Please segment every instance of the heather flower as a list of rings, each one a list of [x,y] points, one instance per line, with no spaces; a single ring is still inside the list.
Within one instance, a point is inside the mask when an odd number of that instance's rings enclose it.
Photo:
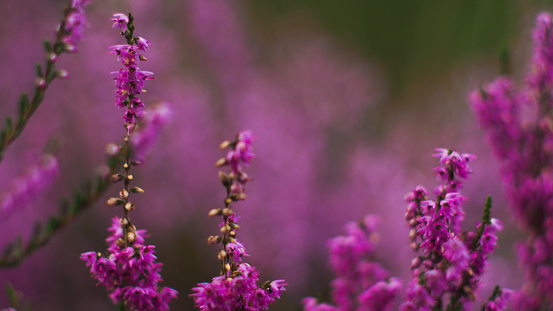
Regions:
[[[155,246],[139,244],[144,242],[144,238],[148,237],[145,230],[137,230],[134,234],[136,238],[130,246],[122,248],[120,241],[124,239],[120,218],[114,216],[110,230],[110,235],[107,239],[109,245],[107,254],[92,252],[82,253],[81,258],[90,269],[93,277],[98,281],[98,285],[104,286],[110,292],[110,297],[115,304],[124,302],[133,310],[169,310],[168,304],[170,300],[176,297],[177,292],[171,288],[161,287],[157,284],[162,281],[160,273],[162,264],[156,262]]]
[[[458,192],[471,170],[467,163],[475,157],[469,154],[462,154],[446,149],[436,149],[434,156],[439,157],[439,166],[434,169],[442,183],[436,190],[437,201],[429,200],[426,191],[420,185],[406,196],[407,206],[406,219],[412,229],[410,234],[411,244],[414,250],[422,250],[422,256],[417,256],[412,262],[412,279],[406,292],[405,301],[400,307],[401,311],[412,310],[442,310],[444,296],[451,296],[446,310],[455,310],[466,309],[475,298],[475,293],[479,283],[479,279],[487,265],[487,257],[497,245],[496,232],[502,229],[499,221],[490,217],[491,201],[489,197],[484,210],[483,222],[477,225],[474,232],[461,232],[460,228],[464,217],[462,205],[465,198]]]
[[[258,286],[259,274],[254,266],[242,262],[244,256],[249,256],[245,246],[236,238],[239,227],[237,223],[240,218],[234,214],[232,203],[245,199],[245,184],[251,179],[242,170],[241,163],[248,165],[250,160],[255,158],[251,144],[254,138],[252,131],[241,131],[233,141],[225,141],[220,145],[221,149],[229,148],[226,157],[216,162],[217,167],[230,166],[229,173],[219,172],[219,177],[226,190],[225,207],[221,209],[214,209],[209,212],[210,216],[222,216],[220,227],[221,236],[210,236],[207,242],[211,244],[222,243],[222,248],[217,255],[221,266],[221,275],[213,278],[211,283],[200,283],[192,289],[194,293],[190,295],[194,298],[195,304],[199,310],[212,311],[221,311],[248,310],[252,311],[267,310],[269,305],[279,299],[287,284],[284,280],[267,281],[262,286]]]
[[[28,165],[25,174],[17,178],[12,182],[7,191],[3,192],[0,196],[0,220],[4,220],[17,210],[28,206],[31,201],[53,183],[59,172],[57,158],[53,155],[45,153]]]
[[[112,28],[119,27],[119,28],[123,33],[127,28],[127,24],[129,23],[129,19],[127,15],[122,13],[118,13],[114,14],[112,19],[110,20],[114,22]]]
[[[328,246],[330,253],[330,264],[337,278],[331,282],[332,292],[332,299],[336,307],[326,304],[317,304],[316,298],[306,298],[302,301],[305,311],[314,310],[389,310],[402,287],[400,279],[389,277],[389,272],[379,264],[373,261],[374,242],[376,238],[375,230],[377,219],[373,216],[366,216],[360,223],[350,222],[344,226],[346,235],[336,237],[328,241]]]
[[[469,98],[481,127],[485,130],[493,151],[500,161],[503,182],[509,195],[510,205],[516,220],[530,235],[525,244],[519,244],[518,251],[520,260],[526,271],[528,282],[524,287],[524,293],[516,295],[516,309],[521,310],[542,310],[553,303],[553,283],[549,280],[553,267],[553,230],[550,224],[553,223],[553,184],[550,176],[553,171],[553,134],[551,130],[551,114],[553,82],[553,23],[550,13],[540,13],[536,19],[536,25],[532,33],[533,45],[533,54],[529,72],[526,77],[524,87],[517,90],[509,78],[501,77],[471,93]],[[485,253],[495,246],[497,240],[492,233],[485,230],[482,249]],[[497,223],[485,229],[492,231],[500,230],[501,224]],[[523,120],[520,115],[528,116]]]
[[[122,63],[125,67],[116,72],[112,72],[117,89],[116,92],[116,106],[125,109],[124,116],[126,129],[130,132],[136,123],[143,115],[144,103],[138,96],[144,92],[145,81],[154,78],[152,72],[146,71],[141,71],[137,64],[140,60],[145,62],[146,58],[139,54],[139,50],[145,52],[147,48],[151,46],[149,41],[141,37],[134,37],[133,17],[129,14],[126,20],[117,12],[112,20],[118,25],[126,24],[126,30],[122,29],[122,34],[127,39],[127,44],[111,46],[109,53],[117,55],[117,60]]]
[[[88,0],[73,0],[69,9],[68,13],[65,18],[61,25],[61,33],[63,37],[63,41],[65,44],[65,50],[72,52],[77,52],[77,46],[82,38],[84,34],[84,30],[87,25],[87,20],[86,15],[84,10],[87,5],[92,1]]]

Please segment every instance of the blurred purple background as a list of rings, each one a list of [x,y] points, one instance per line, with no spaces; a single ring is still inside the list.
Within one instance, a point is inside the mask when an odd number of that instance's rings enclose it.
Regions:
[[[471,90],[500,72],[496,54],[504,43],[512,50],[511,66],[521,75],[530,52],[528,33],[540,2],[493,1],[485,7],[472,0],[459,11],[454,5],[432,8],[427,5],[395,7],[396,0],[387,6],[369,1],[357,8],[349,4],[329,15],[330,7],[310,2],[296,6],[285,0],[280,5],[260,4],[253,1],[204,0],[171,1],[145,0],[121,1],[94,0],[89,7],[89,27],[77,54],[60,57],[59,67],[67,70],[71,78],[54,82],[24,133],[10,149],[0,167],[0,187],[7,188],[11,180],[25,171],[27,155],[40,151],[52,136],[64,141],[58,153],[60,172],[56,182],[30,205],[0,224],[1,246],[19,234],[28,235],[35,220],[55,212],[61,199],[69,196],[82,180],[94,175],[105,162],[105,145],[120,142],[124,134],[122,114],[114,105],[114,85],[110,72],[120,69],[113,55],[107,55],[109,46],[123,43],[109,20],[114,12],[133,12],[137,35],[147,38],[153,44],[141,69],[155,72],[156,79],[148,82],[145,104],[163,101],[170,103],[175,113],[144,165],[134,171],[135,183],[147,191],[136,199],[137,209],[132,215],[135,225],[153,235],[147,242],[156,245],[159,261],[163,262],[164,285],[180,291],[179,299],[172,304],[174,310],[192,310],[191,287],[218,274],[217,248],[206,244],[206,238],[217,232],[218,220],[207,217],[208,210],[221,206],[224,195],[214,164],[224,154],[217,145],[244,129],[252,129],[258,138],[253,144],[258,158],[246,171],[255,180],[247,185],[248,199],[234,209],[242,217],[239,235],[252,256],[247,261],[257,266],[263,279],[286,279],[289,283],[283,298],[270,310],[301,310],[300,299],[305,296],[328,297],[328,283],[333,277],[327,265],[326,240],[340,233],[344,223],[371,213],[381,218],[379,257],[392,274],[407,280],[412,252],[408,246],[403,196],[419,183],[431,189],[437,183],[431,169],[438,163],[430,155],[437,146],[477,154],[472,176],[466,184],[466,230],[480,219],[486,195],[494,198],[493,215],[505,223],[481,297],[487,297],[495,283],[516,289],[521,278],[511,244],[522,236],[510,219],[494,162],[464,98]],[[110,218],[121,211],[105,206],[105,197],[17,268],[0,270],[1,287],[9,280],[39,310],[114,310],[103,288],[96,287],[79,255],[83,252],[104,250]],[[52,38],[66,2],[59,0],[3,0],[0,4],[1,66],[4,72],[0,82],[0,115],[15,115],[18,94],[31,91],[34,80],[33,64],[44,59],[41,40]],[[460,23],[439,28],[447,19],[439,10]],[[0,293],[0,307],[8,306],[6,296]],[[118,189],[114,187],[108,193],[113,196]]]

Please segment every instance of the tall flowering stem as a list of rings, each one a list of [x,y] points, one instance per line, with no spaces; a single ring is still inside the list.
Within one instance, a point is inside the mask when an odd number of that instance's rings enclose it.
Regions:
[[[135,211],[135,205],[130,199],[132,193],[144,193],[143,188],[130,186],[132,180],[131,167],[140,163],[131,159],[131,146],[130,142],[137,120],[142,114],[143,103],[137,96],[143,92],[145,77],[136,65],[137,60],[146,60],[136,52],[140,50],[145,51],[150,45],[146,39],[133,37],[134,28],[132,14],[126,15],[118,13],[113,16],[114,27],[119,27],[122,35],[126,38],[128,44],[110,47],[112,53],[116,54],[125,67],[118,72],[115,80],[117,87],[117,105],[126,108],[125,119],[126,134],[124,147],[118,147],[125,150],[124,173],[111,175],[111,181],[115,183],[123,181],[124,187],[120,191],[118,197],[109,198],[107,202],[108,206],[122,206],[123,216],[114,218],[110,230],[111,234],[107,239],[109,246],[106,253],[87,252],[81,255],[81,259],[85,261],[95,279],[110,292],[110,298],[124,310],[139,311],[147,310],[158,311],[169,310],[168,302],[177,296],[177,292],[171,288],[161,287],[157,284],[162,281],[160,273],[162,264],[156,262],[155,245],[145,245],[146,230],[138,230],[132,223],[128,212]]]
[[[30,118],[43,101],[46,91],[52,81],[59,77],[64,78],[69,74],[64,70],[58,70],[55,66],[60,55],[66,52],[73,53],[77,51],[77,47],[84,34],[84,30],[87,24],[86,19],[85,8],[92,0],[72,0],[70,5],[64,11],[64,15],[56,33],[56,37],[53,43],[48,40],[43,41],[47,54],[46,65],[37,64],[36,69],[37,81],[32,99],[25,93],[21,95],[18,105],[18,110],[15,122],[11,117],[7,117],[4,127],[0,130],[0,161],[2,160],[7,149],[17,138],[21,134]]]
[[[519,225],[530,234],[530,238],[518,246],[518,255],[526,271],[527,282],[521,294],[515,296],[515,309],[520,310],[543,310],[553,304],[553,123],[553,17],[548,13],[540,13],[536,19],[536,25],[532,33],[533,45],[533,54],[529,72],[526,77],[524,87],[517,89],[509,77],[502,76],[472,92],[469,98],[478,121],[485,132],[494,153],[499,160],[503,182],[509,196],[510,206]]]
[[[210,217],[221,216],[220,235],[208,237],[208,243],[213,245],[221,243],[222,247],[217,254],[221,267],[220,276],[213,278],[212,283],[201,283],[194,287],[192,296],[198,309],[204,311],[237,311],[246,310],[250,311],[267,310],[269,305],[274,303],[280,297],[286,283],[282,280],[268,281],[258,287],[259,275],[255,267],[242,262],[242,258],[249,255],[244,246],[237,238],[237,231],[241,228],[237,223],[240,218],[234,214],[233,203],[246,199],[245,190],[246,183],[251,180],[242,169],[243,164],[248,165],[251,160],[255,158],[251,144],[254,137],[252,131],[241,131],[233,141],[225,141],[220,145],[221,149],[229,149],[226,156],[217,161],[216,166],[220,167],[227,166],[231,169],[228,173],[220,171],[218,176],[226,190],[226,196],[224,200],[224,208],[212,209],[209,213]]]
[[[331,239],[327,243],[330,253],[330,264],[337,278],[332,281],[332,299],[335,306],[326,303],[318,304],[316,299],[312,297],[305,298],[303,302],[305,311],[321,311],[386,310],[391,310],[395,299],[401,290],[401,280],[391,277],[389,272],[381,265],[374,260],[374,250],[378,237],[376,230],[377,219],[373,216],[369,215],[359,222],[351,222],[345,225],[345,234]]]
[[[400,306],[401,311],[420,310],[466,310],[476,298],[475,292],[479,285],[479,280],[485,271],[488,256],[497,245],[496,232],[502,229],[501,222],[490,216],[491,208],[491,197],[486,202],[482,223],[476,225],[474,231],[463,232],[460,228],[464,217],[462,204],[465,199],[459,191],[471,171],[467,164],[475,156],[468,154],[460,154],[450,149],[436,149],[440,165],[434,169],[442,183],[436,188],[437,200],[430,200],[427,191],[420,185],[405,197],[408,203],[406,218],[411,229],[410,236],[412,248],[423,252],[412,260],[412,279],[406,291],[405,302]],[[504,310],[504,304],[486,301],[484,306],[494,304],[496,310]],[[445,297],[449,297],[449,302],[444,302]],[[494,300],[498,297],[493,296],[489,298]]]

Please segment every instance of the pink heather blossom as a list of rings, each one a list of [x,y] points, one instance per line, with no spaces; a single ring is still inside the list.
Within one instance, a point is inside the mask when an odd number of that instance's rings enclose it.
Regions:
[[[121,31],[125,31],[126,30],[129,19],[127,15],[122,13],[118,13],[114,14],[112,19],[110,20],[114,22],[112,28],[119,27],[119,28]]]
[[[87,5],[92,1],[88,0],[73,0],[70,7],[69,12],[66,16],[65,20],[62,24],[64,27],[62,31],[63,37],[63,41],[66,45],[66,50],[72,52],[77,52],[77,47],[84,34],[84,30],[87,25],[87,20],[86,15],[84,10]]]
[[[156,311],[169,310],[168,303],[177,296],[177,291],[166,287],[159,287],[158,283],[162,281],[160,273],[162,264],[156,263],[155,246],[149,245],[143,245],[146,234],[145,230],[136,230],[136,240],[129,246],[123,249],[115,243],[123,237],[120,220],[117,216],[112,219],[112,225],[109,229],[111,235],[106,239],[109,245],[107,254],[92,252],[83,253],[80,258],[85,261],[95,279],[104,287],[110,292],[110,297],[115,304],[125,302],[133,310],[139,311],[146,310]]]
[[[523,244],[519,244],[518,255],[525,270],[528,282],[523,287],[524,292],[514,296],[516,310],[541,310],[553,304],[553,283],[551,279],[553,268],[553,216],[553,181],[551,177],[553,172],[553,133],[550,126],[551,118],[553,79],[553,23],[550,13],[540,13],[536,19],[536,25],[532,33],[533,45],[533,55],[524,86],[517,89],[509,78],[500,77],[472,92],[469,98],[478,121],[485,132],[493,151],[499,160],[503,183],[509,196],[510,204],[515,219],[520,226],[529,233],[529,239]],[[497,222],[491,226],[486,226],[485,239],[481,245],[484,253],[496,246],[496,239],[492,231],[500,230],[501,224]]]
[[[26,207],[42,192],[49,186],[50,186],[58,175],[59,171],[57,158],[50,154],[43,154],[33,163],[29,164],[24,175],[17,178],[13,181],[7,190],[0,194],[0,220],[4,220],[19,209]]]
[[[140,60],[146,60],[138,52],[139,50],[145,52],[147,48],[151,46],[150,42],[141,37],[129,39],[133,42],[123,45],[116,45],[109,48],[111,51],[108,53],[117,55],[117,60],[123,64],[125,67],[111,74],[117,76],[113,78],[117,87],[116,94],[116,106],[125,109],[124,116],[126,126],[130,131],[134,125],[143,115],[143,110],[145,106],[143,102],[138,96],[144,92],[145,84],[145,80],[154,79],[152,72],[146,71],[141,71],[137,64]],[[119,12],[113,16],[117,24],[121,18]],[[126,30],[121,33],[129,36],[132,34],[131,30]]]
[[[219,258],[222,269],[220,276],[214,277],[210,283],[199,283],[190,296],[194,299],[196,308],[203,311],[226,311],[245,310],[249,311],[268,310],[268,306],[275,303],[276,299],[279,299],[287,284],[284,280],[277,280],[258,286],[259,274],[255,267],[243,262],[243,257],[250,256],[242,243],[236,238],[237,232],[240,228],[237,224],[239,217],[233,211],[232,202],[243,200],[245,196],[244,186],[249,179],[246,173],[242,171],[240,163],[248,164],[251,159],[255,158],[251,145],[255,135],[250,131],[241,131],[233,141],[226,141],[221,144],[221,149],[229,148],[228,155],[217,162],[217,166],[230,166],[230,170],[227,174],[219,172],[220,179],[226,189],[225,209],[214,209],[216,215],[222,215],[222,221],[219,226],[222,236],[211,236],[208,241],[212,239],[222,244],[222,248],[219,252]]]
[[[436,190],[437,200],[428,200],[426,191],[420,185],[406,196],[407,206],[406,219],[411,229],[411,245],[414,250],[421,250],[423,255],[412,259],[412,279],[405,295],[405,302],[401,305],[400,310],[434,310],[444,305],[442,300],[446,295],[450,295],[450,308],[454,310],[467,309],[474,298],[481,277],[487,264],[488,255],[497,247],[497,231],[501,230],[501,223],[494,218],[490,218],[491,198],[489,198],[484,211],[483,223],[477,225],[474,232],[462,232],[460,228],[464,217],[462,204],[465,199],[459,192],[463,182],[471,171],[467,163],[475,157],[469,154],[461,154],[449,149],[436,149],[434,156],[439,157],[439,166],[434,169],[442,183]]]
[[[377,221],[375,217],[368,215],[359,223],[352,222],[345,225],[346,235],[336,237],[328,241],[328,246],[330,253],[330,264],[337,278],[331,282],[332,292],[332,299],[336,307],[326,304],[317,304],[316,298],[305,298],[302,302],[304,306],[304,311],[346,310],[390,310],[395,299],[401,290],[402,284],[398,278],[389,278],[389,272],[380,265],[372,260],[374,248],[373,243]]]

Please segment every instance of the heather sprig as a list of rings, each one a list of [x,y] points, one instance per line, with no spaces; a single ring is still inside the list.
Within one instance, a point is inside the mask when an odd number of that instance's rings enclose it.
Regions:
[[[44,40],[44,46],[47,54],[46,65],[36,64],[36,83],[34,94],[31,99],[25,92],[20,96],[17,115],[14,122],[9,115],[6,119],[5,125],[0,132],[0,161],[2,160],[7,149],[17,138],[21,134],[30,118],[43,101],[47,89],[54,79],[58,78],[66,78],[68,75],[67,71],[57,69],[56,64],[60,55],[66,52],[72,53],[77,52],[78,45],[83,36],[85,27],[87,26],[85,8],[92,0],[72,0],[70,5],[64,11],[63,18],[57,30],[55,39],[53,43],[48,40]]]
[[[523,292],[513,295],[517,310],[542,310],[553,303],[553,227],[553,180],[551,176],[553,169],[553,96],[553,19],[549,13],[539,13],[536,19],[536,25],[532,33],[533,47],[530,69],[526,77],[524,86],[517,89],[511,78],[502,76],[472,92],[469,98],[478,121],[485,132],[492,149],[499,161],[504,186],[509,197],[510,205],[518,224],[531,235],[526,242],[519,243],[518,248],[519,259],[526,271],[527,284],[523,285]]]
[[[400,280],[390,276],[390,274],[384,267],[374,260],[374,248],[379,235],[375,232],[377,220],[374,216],[368,215],[360,222],[351,222],[345,225],[344,229],[346,234],[330,239],[327,244],[330,254],[330,265],[336,277],[331,283],[332,291],[332,299],[335,306],[327,304],[318,304],[316,299],[312,297],[304,298],[303,303],[305,311],[344,310],[390,310],[395,299],[401,290],[402,284]]]
[[[497,245],[497,232],[503,228],[497,219],[491,217],[491,197],[487,198],[482,224],[477,224],[474,231],[464,232],[459,229],[465,215],[461,204],[466,200],[459,192],[463,182],[471,171],[467,163],[475,156],[468,154],[461,154],[449,149],[436,149],[440,165],[434,169],[442,183],[436,189],[437,197],[435,201],[429,199],[427,191],[420,185],[405,197],[408,205],[405,217],[411,229],[410,235],[411,245],[415,251],[419,250],[423,253],[412,260],[412,279],[406,291],[405,302],[400,306],[401,311],[416,310],[465,310],[476,298],[475,293],[487,265],[488,256]],[[496,303],[493,310],[503,310],[505,306],[501,303]],[[491,307],[492,302],[485,302]],[[449,302],[443,301],[449,298]]]
[[[117,60],[123,64],[124,68],[112,73],[115,77],[114,80],[117,86],[116,95],[116,106],[125,109],[124,116],[125,122],[125,126],[130,134],[137,121],[143,114],[144,103],[138,96],[145,92],[145,81],[149,79],[154,79],[152,72],[146,71],[141,71],[137,65],[139,61],[146,61],[147,59],[139,53],[140,51],[145,52],[151,45],[149,41],[141,37],[134,37],[134,18],[130,13],[126,16],[120,13],[116,13],[112,19],[114,22],[113,27],[118,26],[126,40],[128,44],[122,45],[110,46],[111,53],[117,55]]]
[[[136,50],[146,51],[146,47],[143,38],[133,38],[134,27],[131,13],[126,18],[120,13],[114,15],[115,26],[120,25],[121,33],[127,40],[128,45],[109,47],[126,67],[118,72],[118,76],[115,80],[117,85],[118,102],[122,107],[126,106],[126,135],[124,139],[125,145],[113,149],[124,150],[123,174],[116,173],[110,176],[111,182],[116,183],[123,181],[123,187],[119,193],[119,197],[112,197],[107,200],[107,206],[122,206],[123,216],[113,218],[112,225],[109,230],[111,234],[106,240],[109,246],[105,253],[88,252],[81,255],[81,259],[85,261],[95,279],[110,293],[110,299],[123,310],[138,311],[158,311],[169,310],[168,303],[177,296],[177,291],[171,288],[158,286],[162,279],[160,273],[162,264],[156,262],[155,245],[145,245],[146,230],[138,230],[132,223],[129,213],[135,210],[135,204],[130,200],[132,193],[144,193],[143,189],[136,186],[131,187],[131,183],[134,179],[131,173],[131,168],[141,163],[132,158],[131,145],[136,126],[137,119],[141,117],[143,104],[137,95],[142,93],[144,79],[140,75],[140,70],[135,64],[137,57]]]
[[[61,201],[58,214],[49,216],[47,220],[40,220],[36,222],[32,233],[28,241],[25,244],[20,236],[5,247],[0,256],[0,267],[11,267],[19,265],[23,260],[50,241],[54,234],[81,215],[81,213],[91,207],[96,201],[102,197],[112,184],[110,180],[112,175],[119,171],[124,159],[125,148],[108,153],[107,161],[106,165],[107,169],[106,173],[94,177],[87,180],[78,188],[73,191],[73,195],[69,198]]]
[[[231,170],[227,173],[220,171],[218,176],[226,190],[226,196],[224,200],[224,208],[212,209],[209,213],[210,217],[222,216],[222,222],[219,227],[221,235],[208,237],[208,243],[213,245],[221,243],[222,247],[219,251],[217,256],[220,262],[220,276],[216,277],[209,283],[199,283],[197,287],[194,287],[192,296],[198,309],[204,311],[234,311],[247,310],[252,311],[265,310],[279,298],[287,285],[284,280],[267,281],[262,285],[258,286],[259,274],[255,267],[243,262],[243,257],[249,255],[244,246],[237,238],[237,231],[241,228],[237,223],[240,217],[236,216],[232,204],[245,199],[245,184],[251,180],[242,169],[242,165],[249,165],[250,160],[255,158],[251,144],[254,138],[252,131],[241,131],[233,141],[227,140],[220,145],[221,149],[229,149],[226,156],[215,163],[217,167],[229,166]]]
[[[4,221],[17,210],[25,207],[39,194],[52,183],[58,174],[58,163],[56,155],[46,152],[32,160],[27,167],[25,174],[13,180],[8,190],[0,193],[0,222]]]

